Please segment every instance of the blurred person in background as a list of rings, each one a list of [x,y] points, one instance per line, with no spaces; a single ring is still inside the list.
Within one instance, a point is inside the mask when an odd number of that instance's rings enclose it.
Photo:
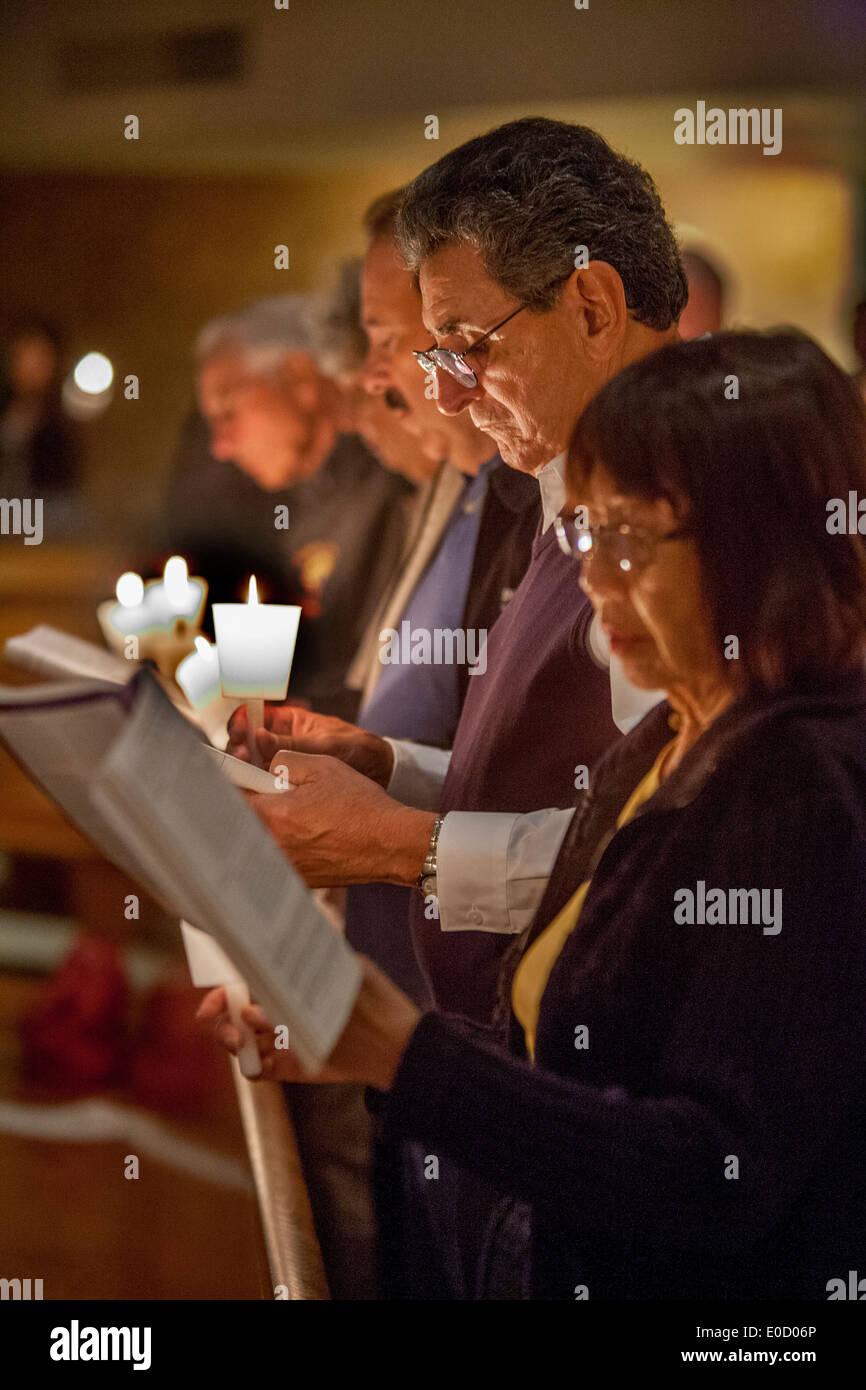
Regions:
[[[417,486],[418,492],[407,502],[407,513],[416,509],[425,484],[434,476],[441,464],[440,452],[425,447],[425,442],[405,425],[405,415],[384,393],[367,391],[364,383],[369,344],[361,319],[361,258],[355,257],[341,262],[328,293],[317,349],[317,359],[323,372],[337,382],[346,397],[346,408],[354,428],[384,467],[403,476]]]
[[[80,532],[85,520],[85,508],[81,493],[81,464],[79,443],[74,424],[63,409],[64,339],[59,327],[52,320],[32,313],[18,318],[9,329],[4,350],[3,388],[0,397],[0,497],[43,499],[43,531],[48,538],[59,539]]]
[[[341,387],[321,370],[316,357],[324,305],[320,297],[290,295],[259,302],[237,316],[215,320],[201,332],[196,347],[197,389],[200,410],[209,430],[209,458],[240,473],[252,486],[228,492],[228,508],[212,507],[207,459],[185,475],[181,457],[166,505],[173,545],[191,551],[200,565],[207,547],[220,546],[226,530],[235,537],[235,554],[266,560],[266,572],[278,576],[277,594],[264,589],[264,596],[302,604],[303,613],[292,677],[292,693],[324,711],[344,709],[343,679],[367,622],[401,554],[405,521],[402,504],[413,484],[384,469],[353,430],[352,410]]]
[[[725,320],[726,301],[728,292],[726,282],[721,270],[704,255],[696,251],[688,250],[682,253],[681,259],[687,277],[689,294],[686,306],[679,320],[679,333],[683,340],[699,337],[706,333],[715,333],[721,329]]]

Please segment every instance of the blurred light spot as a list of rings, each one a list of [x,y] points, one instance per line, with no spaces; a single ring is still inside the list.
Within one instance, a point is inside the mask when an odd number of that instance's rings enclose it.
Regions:
[[[144,585],[141,576],[134,572],[126,572],[118,578],[115,591],[118,602],[125,607],[135,607],[142,602],[144,594]]]
[[[192,587],[189,581],[187,563],[183,557],[176,555],[169,557],[164,567],[163,578],[166,595],[171,605],[177,608],[183,608],[190,600]]]
[[[82,357],[74,368],[73,377],[76,386],[88,395],[97,395],[107,391],[111,385],[114,373],[111,362],[102,353],[92,352]]]

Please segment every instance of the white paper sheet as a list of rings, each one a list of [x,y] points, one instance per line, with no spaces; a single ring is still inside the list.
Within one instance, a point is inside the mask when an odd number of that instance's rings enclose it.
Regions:
[[[229,784],[210,752],[180,717],[150,673],[141,672],[126,690],[90,684],[0,692],[0,735],[38,781],[113,861],[139,881],[173,913],[214,936],[274,1023],[289,1027],[293,1050],[313,1070],[329,1055],[349,1016],[360,984],[360,961],[319,911],[306,887],[236,789]]]

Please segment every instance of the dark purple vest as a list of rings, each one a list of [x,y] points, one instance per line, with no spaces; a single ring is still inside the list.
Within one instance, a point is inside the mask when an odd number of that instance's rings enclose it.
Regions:
[[[612,720],[609,675],[589,657],[586,641],[593,607],[579,585],[579,563],[561,553],[552,527],[534,542],[531,563],[516,593],[488,636],[486,672],[470,678],[439,811],[528,812],[548,807],[565,808],[575,805],[575,766],[592,767],[619,734]],[[502,956],[514,940],[510,935],[479,931],[441,932],[438,919],[427,920],[423,899],[415,893],[410,918],[413,942],[439,1010],[490,1022]]]

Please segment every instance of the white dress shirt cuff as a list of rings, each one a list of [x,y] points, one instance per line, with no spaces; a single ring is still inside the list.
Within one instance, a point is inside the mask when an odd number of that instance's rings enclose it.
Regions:
[[[434,811],[438,809],[441,793],[451,756],[451,751],[409,741],[386,738],[393,751],[394,761],[391,775],[387,788],[388,794],[401,803],[422,810]]]
[[[518,935],[532,923],[574,810],[561,810],[543,810],[527,814],[450,812],[445,818],[439,837],[437,859],[437,890],[440,930],[445,931],[476,931]]]

